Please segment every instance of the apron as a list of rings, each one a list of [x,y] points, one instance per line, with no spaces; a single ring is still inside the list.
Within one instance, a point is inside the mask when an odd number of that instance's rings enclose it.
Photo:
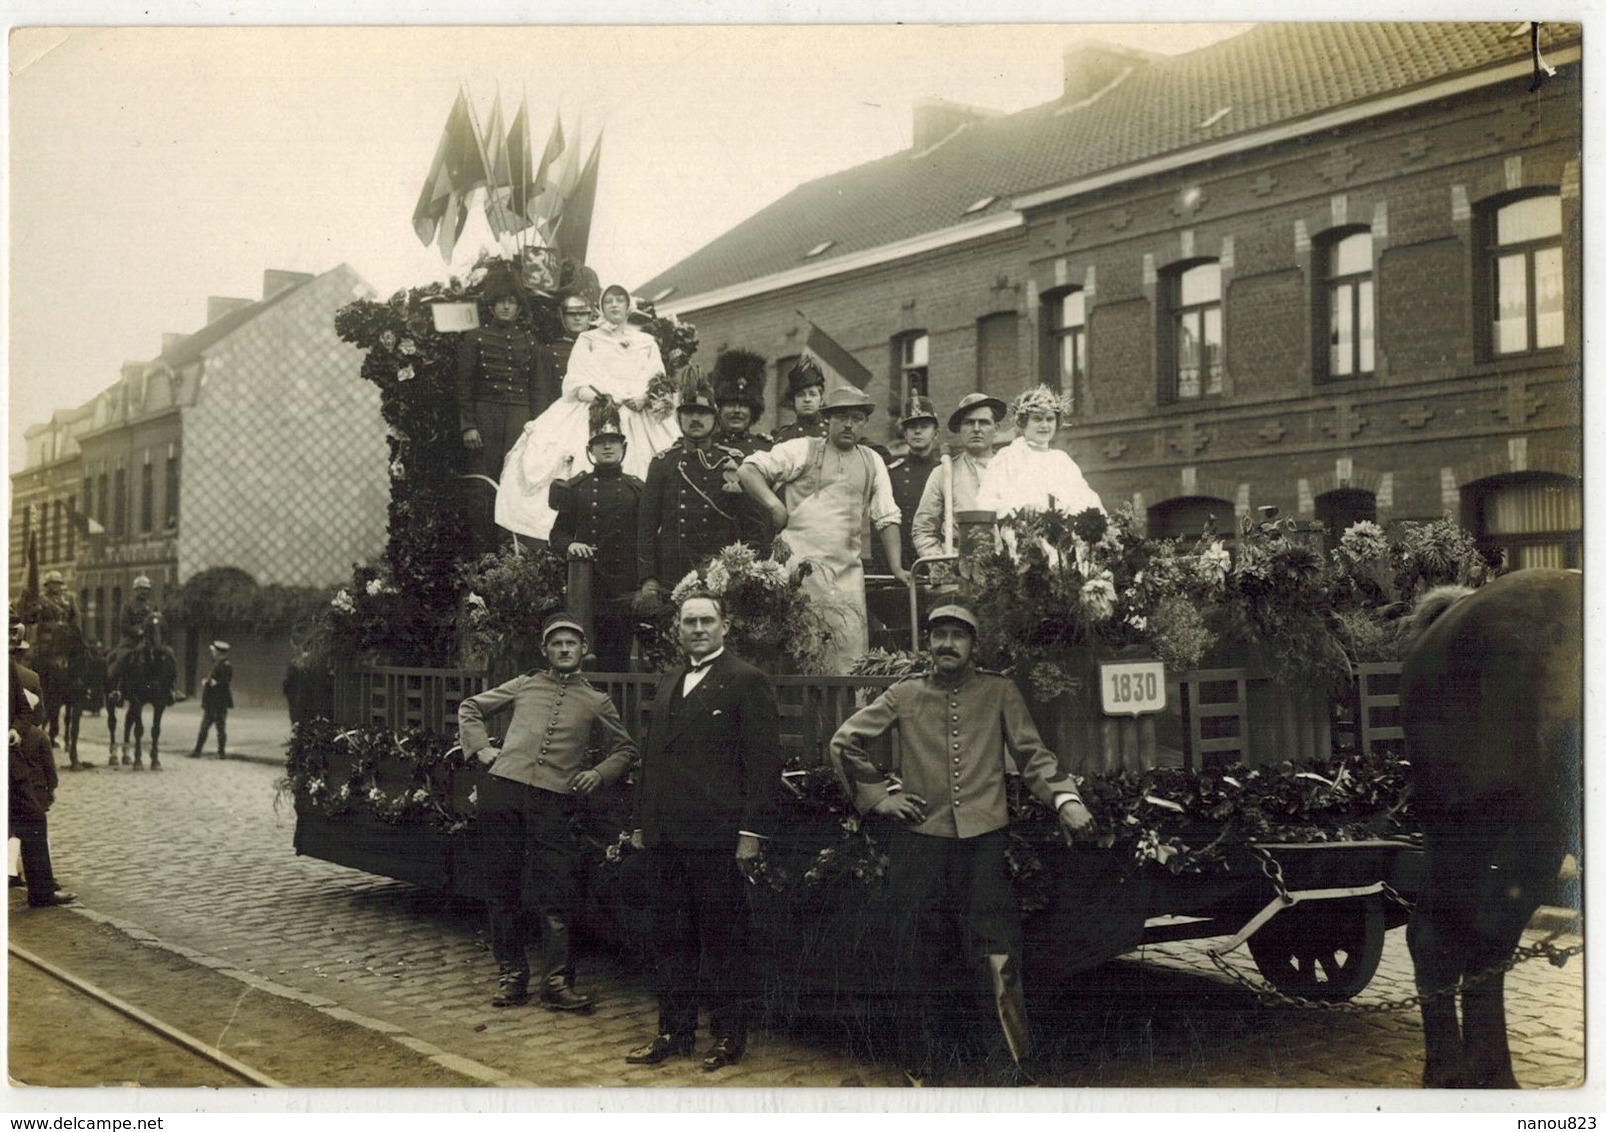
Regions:
[[[846,675],[855,661],[869,650],[863,571],[861,560],[862,536],[874,484],[866,454],[858,445],[849,453],[838,453],[823,440],[815,439],[819,451],[811,451],[808,469],[785,489],[790,520],[781,536],[792,550],[795,560],[813,559],[819,566],[804,579],[803,586],[814,606],[823,613],[831,634],[826,663],[827,674]]]

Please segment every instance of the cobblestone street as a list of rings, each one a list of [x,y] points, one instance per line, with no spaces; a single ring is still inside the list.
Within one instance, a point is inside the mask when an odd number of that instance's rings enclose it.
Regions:
[[[162,774],[104,767],[63,777],[50,825],[58,875],[81,899],[72,911],[34,912],[13,892],[10,916],[77,915],[101,921],[226,975],[383,1033],[464,1078],[502,1086],[895,1086],[898,1066],[865,1060],[834,1030],[755,1033],[745,1061],[711,1078],[687,1058],[656,1067],[627,1067],[622,1054],[651,1034],[657,1010],[647,985],[602,955],[582,955],[581,978],[601,1003],[591,1017],[489,1008],[494,976],[481,911],[401,884],[293,854],[294,815],[287,797],[274,804],[287,725],[282,711],[250,710],[231,714],[231,760],[185,758],[198,720],[193,701],[167,714]],[[1420,1021],[1415,1009],[1389,1013],[1318,1012],[1263,1007],[1212,969],[1201,943],[1167,945],[1081,974],[1074,1005],[1055,1015],[1041,1009],[1034,1020],[1050,1052],[1047,1083],[1057,1086],[1408,1089],[1417,1086],[1421,1070]],[[1576,958],[1560,970],[1540,961],[1523,964],[1508,978],[1506,996],[1517,1075],[1524,1087],[1577,1087],[1584,1078],[1583,963]],[[1410,995],[1412,983],[1403,930],[1390,931],[1381,968],[1358,1002],[1381,1002]],[[105,764],[104,727],[85,719],[84,754]]]

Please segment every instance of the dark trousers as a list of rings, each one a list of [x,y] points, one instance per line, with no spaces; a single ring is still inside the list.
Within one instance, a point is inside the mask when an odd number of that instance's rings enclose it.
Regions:
[[[899,1051],[906,1064],[933,1066],[950,1058],[967,1035],[970,1012],[980,1004],[992,1005],[987,956],[1009,955],[1018,971],[1021,942],[1020,918],[1006,862],[1007,831],[1002,829],[967,839],[921,835],[899,825],[890,832],[888,878],[895,965],[892,979],[899,1004]],[[952,991],[963,993],[964,1001],[953,1002]]]
[[[694,845],[660,844],[649,847],[650,875],[655,892],[653,937],[656,981],[660,1009],[658,1033],[689,1037],[696,1032],[699,1002],[708,1006],[712,1035],[744,1044],[757,986],[746,951],[748,937],[745,881],[734,860],[735,837],[726,842]]]
[[[48,843],[47,821],[43,819],[31,820],[18,820],[14,818],[8,822],[8,836],[19,838],[22,869],[26,880],[29,903],[36,904],[49,898],[56,889]]]
[[[478,400],[474,402],[474,415],[482,443],[480,450],[470,451],[469,472],[483,475],[492,481],[499,481],[507,452],[519,438],[530,416],[528,401],[521,399],[510,402]],[[495,550],[500,536],[494,522],[495,490],[479,480],[470,480],[466,482],[467,512],[473,527],[476,548],[484,553]]]
[[[226,753],[226,719],[227,709],[203,710],[203,716],[194,750],[198,754],[204,750],[210,730],[215,722],[218,741],[218,752],[221,759]]]
[[[622,615],[598,612],[593,617],[593,651],[596,657],[595,671],[610,673],[628,672],[635,624],[635,619],[629,614]]]
[[[485,855],[492,952],[501,968],[527,973],[529,925],[532,915],[540,915],[542,942],[541,979],[571,978],[569,922],[581,850],[571,822],[577,803],[568,797],[489,774],[479,788],[477,822]]]

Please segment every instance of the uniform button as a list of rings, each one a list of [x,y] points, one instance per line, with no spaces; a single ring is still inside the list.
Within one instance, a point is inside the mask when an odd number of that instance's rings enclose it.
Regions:
[[[952,733],[953,737],[958,737],[960,733],[958,729],[953,729]]]
[[[956,779],[960,777],[960,770],[956,770],[953,772]],[[955,789],[959,788],[956,785]]]
[[[545,765],[546,760],[543,758],[537,758],[538,765]]]
[[[956,743],[953,744],[953,748],[956,752],[960,749],[960,744]]]

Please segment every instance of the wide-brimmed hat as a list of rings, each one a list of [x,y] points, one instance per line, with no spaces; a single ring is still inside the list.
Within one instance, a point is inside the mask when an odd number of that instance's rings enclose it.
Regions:
[[[825,385],[825,378],[823,372],[813,360],[805,357],[799,360],[789,372],[787,389],[785,396],[789,403],[806,388]]]
[[[711,378],[716,400],[719,404],[734,403],[747,404],[757,414],[764,411],[764,387],[767,362],[762,355],[743,349],[732,349],[719,354],[714,363]]]
[[[585,630],[576,619],[565,613],[560,612],[548,616],[543,624],[541,638],[543,646],[552,633],[561,629],[567,629],[579,634],[583,641],[586,637]]]
[[[820,411],[824,416],[836,412],[862,410],[873,414],[875,407],[874,399],[857,388],[845,385],[832,390],[826,396]]]
[[[970,411],[979,406],[985,406],[992,409],[995,423],[1003,419],[1009,408],[1002,400],[981,392],[974,392],[964,396],[948,419],[948,430],[953,433],[958,433],[961,418]]]
[[[899,423],[905,427],[912,423],[923,420],[930,420],[934,426],[940,421],[933,402],[930,398],[916,394],[912,394],[909,399]]]
[[[947,604],[932,609],[925,620],[928,630],[945,621],[956,622],[966,625],[974,637],[979,631],[979,624],[977,618],[967,607],[957,604]]]

